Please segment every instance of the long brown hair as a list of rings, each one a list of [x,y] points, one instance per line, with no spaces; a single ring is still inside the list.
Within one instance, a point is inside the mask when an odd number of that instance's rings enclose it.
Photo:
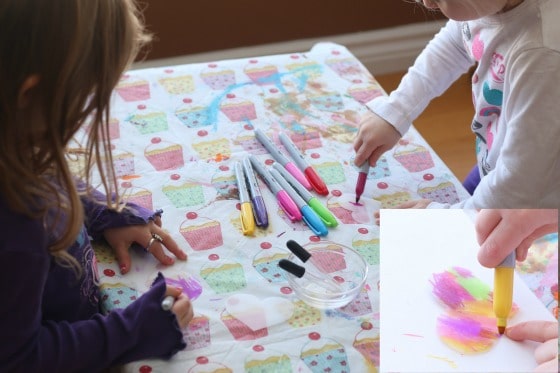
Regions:
[[[50,253],[65,264],[74,266],[77,262],[65,251],[75,240],[83,224],[84,215],[75,182],[66,159],[66,153],[69,142],[86,120],[91,125],[85,151],[85,166],[82,177],[88,184],[93,166],[97,167],[111,207],[116,205],[109,198],[117,189],[110,148],[108,129],[111,94],[121,75],[135,57],[140,48],[149,38],[145,32],[134,0],[1,0],[0,6],[0,195],[13,211],[44,220],[45,229],[59,233],[49,247]],[[29,90],[29,103],[21,107],[20,96],[22,86],[33,75],[39,82]]]

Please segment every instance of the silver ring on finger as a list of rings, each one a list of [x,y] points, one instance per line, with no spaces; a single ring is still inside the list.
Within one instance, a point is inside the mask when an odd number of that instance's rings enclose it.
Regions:
[[[160,235],[153,233],[152,232],[152,236],[150,239],[148,244],[145,248],[146,253],[147,252],[150,252],[150,249],[154,242],[157,241],[161,243],[163,243],[163,239]]]

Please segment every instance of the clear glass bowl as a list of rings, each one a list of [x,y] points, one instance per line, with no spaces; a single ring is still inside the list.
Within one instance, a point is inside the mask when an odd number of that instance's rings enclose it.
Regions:
[[[343,307],[351,302],[360,292],[366,281],[368,272],[368,265],[362,256],[351,248],[331,242],[321,242],[307,245],[303,247],[313,256],[304,264],[292,253],[287,259],[306,268],[305,274],[300,278],[286,271],[287,278],[290,286],[298,297],[309,305],[321,309],[331,309]]]

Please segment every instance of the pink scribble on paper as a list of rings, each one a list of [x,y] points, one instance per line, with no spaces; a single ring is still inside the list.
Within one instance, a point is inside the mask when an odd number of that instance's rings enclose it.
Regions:
[[[474,276],[469,270],[459,267],[454,267],[441,273],[433,274],[433,293],[446,309],[445,313],[437,318],[437,333],[441,340],[452,349],[464,354],[473,354],[488,351],[499,337],[492,305],[492,293],[489,286]],[[519,309],[514,304],[512,315]]]

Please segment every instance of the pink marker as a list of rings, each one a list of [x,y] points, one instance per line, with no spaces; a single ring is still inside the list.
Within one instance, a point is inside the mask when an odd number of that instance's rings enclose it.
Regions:
[[[364,191],[366,182],[370,167],[369,162],[366,160],[362,165],[359,170],[358,181],[357,179],[356,190],[356,203],[357,205],[360,199],[360,198]]]
[[[267,150],[278,163],[279,163],[292,175],[308,190],[312,190],[313,188],[306,176],[302,172],[299,168],[284,155],[278,148],[263,132],[258,129],[254,129],[255,136],[259,141]]]

